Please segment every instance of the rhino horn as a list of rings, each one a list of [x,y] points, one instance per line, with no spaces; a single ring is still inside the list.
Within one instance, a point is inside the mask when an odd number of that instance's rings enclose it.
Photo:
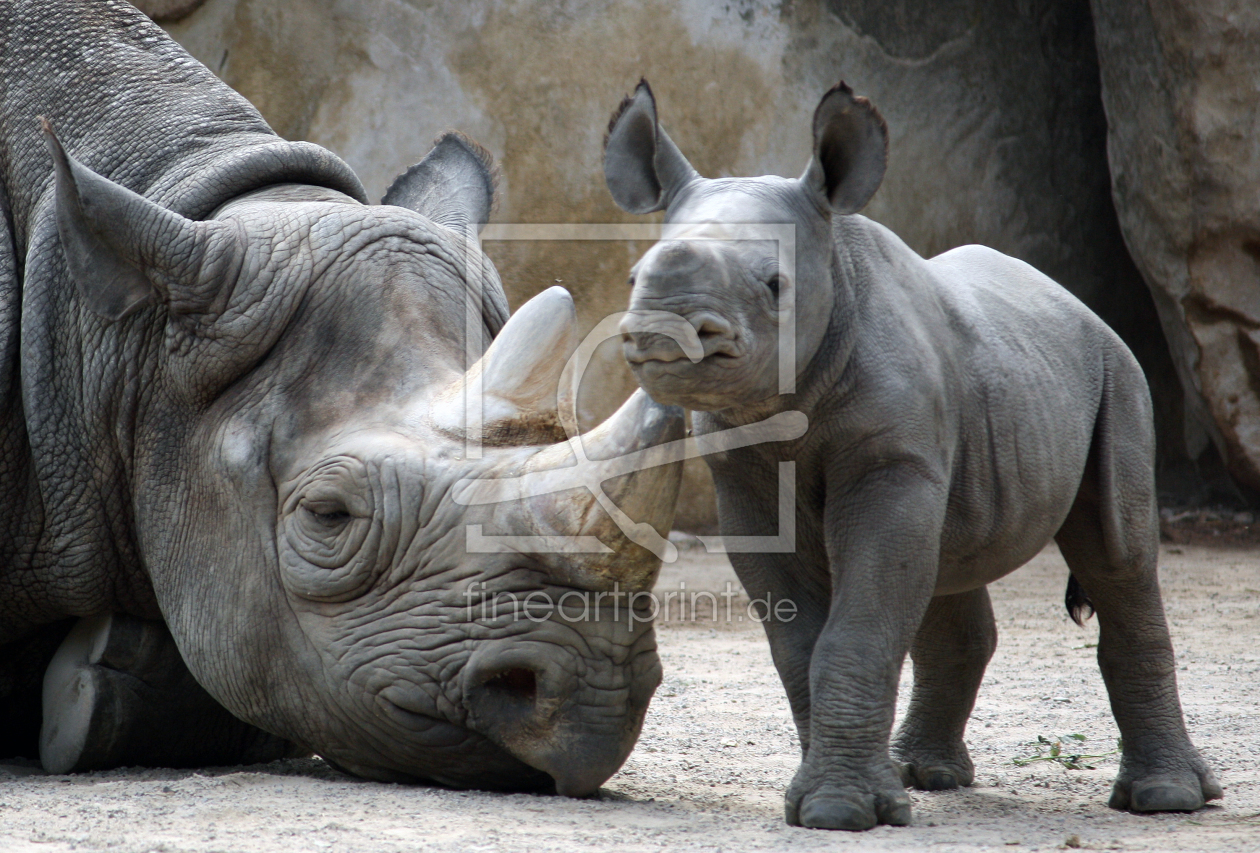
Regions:
[[[88,169],[66,153],[47,120],[41,120],[46,143],[54,163],[56,219],[69,271],[81,298],[93,312],[114,322],[156,301],[166,302],[174,311],[202,310],[217,294],[221,275],[206,275],[206,260],[216,258],[225,273],[235,254],[229,250],[234,238],[222,223],[191,221]]]
[[[606,480],[600,478],[602,489],[570,496],[567,508],[579,536],[595,537],[614,553],[582,566],[583,571],[595,573],[631,589],[651,589],[662,559],[673,561],[678,553],[667,537],[672,528],[683,471],[683,441],[686,432],[684,411],[680,407],[660,405],[640,388],[611,417],[579,439],[589,463],[614,475]],[[617,474],[625,461],[634,461],[630,472]]]
[[[577,318],[573,299],[566,289],[555,285],[532,298],[513,314],[486,351],[457,382],[437,397],[433,418],[443,430],[494,445],[533,444],[565,438],[558,409],[558,392],[565,363],[578,344]]]
[[[460,503],[495,503],[504,509],[493,525],[497,530],[530,531],[539,546],[525,545],[519,549],[540,553],[558,581],[583,588],[638,590],[650,589],[662,560],[673,561],[678,551],[668,540],[683,472],[685,421],[682,408],[658,404],[638,389],[616,413],[586,434],[537,450],[513,477],[477,481],[457,499]]]

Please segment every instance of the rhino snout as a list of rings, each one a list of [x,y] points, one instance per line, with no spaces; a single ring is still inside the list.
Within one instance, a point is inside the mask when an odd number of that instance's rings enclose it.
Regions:
[[[620,326],[625,357],[632,365],[651,361],[671,362],[687,358],[694,363],[714,355],[734,357],[739,354],[735,329],[731,322],[715,312],[703,311],[684,316],[665,311],[632,311],[627,313]]]
[[[577,797],[591,794],[620,768],[634,745],[647,703],[623,702],[620,707],[590,707],[603,691],[587,690],[572,671],[578,663],[567,650],[539,643],[504,640],[483,646],[473,656],[464,672],[464,698],[471,728],[493,741],[520,760],[551,775],[558,794]]]

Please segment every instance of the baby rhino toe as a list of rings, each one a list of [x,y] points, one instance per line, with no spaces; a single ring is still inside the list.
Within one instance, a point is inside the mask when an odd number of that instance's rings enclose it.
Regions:
[[[799,808],[798,817],[799,825],[809,828],[861,831],[873,828],[877,823],[875,811],[871,805],[852,798],[833,795],[818,794],[806,798]]]
[[[1203,807],[1207,801],[1222,798],[1223,792],[1210,769],[1199,759],[1184,773],[1155,774],[1134,779],[1124,773],[1116,780],[1109,803],[1112,808],[1144,813],[1155,812],[1191,812]]]
[[[939,764],[920,766],[909,764],[901,764],[900,769],[904,787],[913,787],[919,790],[930,791],[950,790],[969,785],[972,779],[960,768]]]
[[[958,742],[933,748],[922,746],[912,748],[899,744],[894,751],[903,786],[926,791],[948,790],[970,786],[974,780],[974,768],[964,743]]]
[[[1152,780],[1133,785],[1130,794],[1130,810],[1138,812],[1182,811],[1187,812],[1196,810],[1205,804],[1205,800],[1197,784],[1193,786],[1173,781]]]
[[[842,793],[820,793],[804,797],[796,815],[797,821],[792,821],[789,814],[789,822],[809,828],[856,831],[868,830],[879,824],[898,826],[909,825],[911,820],[911,805],[908,797],[902,793],[891,796],[848,796]]]

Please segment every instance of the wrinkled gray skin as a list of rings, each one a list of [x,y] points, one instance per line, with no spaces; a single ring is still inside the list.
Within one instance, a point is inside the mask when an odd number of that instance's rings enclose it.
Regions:
[[[649,587],[658,562],[611,536],[621,555],[585,563],[581,554],[466,553],[465,522],[483,523],[487,534],[588,532],[598,512],[580,499],[472,507],[456,504],[457,480],[538,465],[540,446],[561,440],[553,400],[550,415],[486,421],[490,445],[480,459],[465,459],[463,434],[434,414],[434,400],[465,375],[466,274],[484,278],[475,354],[505,325],[506,303],[494,269],[475,246],[466,260],[462,225],[484,221],[494,190],[490,164],[475,146],[450,135],[390,190],[390,206],[367,206],[354,173],[326,150],[277,138],[253,109],[125,2],[41,0],[0,4],[0,355],[4,367],[0,432],[0,669],[16,673],[49,645],[30,640],[79,616],[98,620],[69,638],[60,662],[89,680],[148,678],[118,660],[164,667],[161,648],[110,650],[127,639],[100,616],[164,621],[191,675],[230,713],[360,775],[383,780],[434,780],[453,785],[589,793],[617,769],[632,746],[660,673],[651,626],[620,620],[525,619],[469,608],[468,587],[485,594]],[[681,413],[644,399],[628,404],[612,433],[681,438]],[[136,721],[100,719],[101,707],[44,707],[46,739],[51,713],[92,749]],[[648,521],[668,531],[678,479],[672,468],[622,505],[662,504]],[[55,701],[75,684],[52,669],[45,680],[45,700]],[[573,313],[568,295],[554,288],[544,304],[559,306],[558,326]],[[184,732],[148,730],[150,740],[199,738],[196,718]],[[116,753],[164,761],[159,743]],[[177,673],[148,682],[149,689],[183,682]],[[3,695],[6,709],[33,697]]]
[[[935,790],[971,784],[974,772],[962,736],[997,635],[986,585],[1023,564],[1054,538],[1101,621],[1098,659],[1125,746],[1110,805],[1135,811],[1194,810],[1222,792],[1185,732],[1158,585],[1151,407],[1142,371],[1116,335],[1067,291],[1024,263],[980,246],[964,246],[926,261],[881,225],[855,214],[878,188],[886,159],[886,128],[876,109],[841,85],[824,96],[814,117],[814,156],[801,178],[703,179],[657,125],[655,102],[644,83],[613,118],[606,146],[605,175],[616,202],[633,213],[665,209],[665,235],[632,269],[631,315],[622,326],[625,354],[641,385],[657,400],[694,408],[697,433],[713,433],[793,408],[809,415],[809,430],[799,441],[758,445],[711,457],[723,535],[776,535],[779,461],[796,461],[796,540],[793,554],[731,554],[737,573],[752,598],[792,599],[800,609],[795,620],[765,622],[774,660],[788,694],[805,754],[785,802],[788,823],[850,830],[910,822],[910,803],[902,785]],[[728,240],[730,223],[789,223],[795,227],[795,271],[781,270],[772,243]],[[776,346],[794,300],[797,343],[795,394],[778,395]],[[899,674],[907,652],[915,663],[914,692],[906,718],[889,746]],[[688,359],[659,312],[679,314],[696,331],[704,358]]]

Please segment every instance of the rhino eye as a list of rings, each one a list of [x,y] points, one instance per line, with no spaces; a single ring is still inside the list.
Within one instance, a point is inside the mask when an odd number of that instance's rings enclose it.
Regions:
[[[311,516],[312,520],[318,525],[332,529],[345,525],[352,517],[351,513],[342,505],[336,502],[328,501],[316,501],[302,504],[302,509]]]
[[[367,467],[359,460],[348,457],[334,457],[307,474],[287,500],[282,513],[283,534],[280,542],[282,575],[286,588],[302,597],[325,602],[347,601],[368,590],[376,575],[376,554],[383,528],[375,512],[377,501]]]
[[[772,275],[766,280],[765,285],[776,300],[779,296],[782,282],[781,277],[777,274]]]

